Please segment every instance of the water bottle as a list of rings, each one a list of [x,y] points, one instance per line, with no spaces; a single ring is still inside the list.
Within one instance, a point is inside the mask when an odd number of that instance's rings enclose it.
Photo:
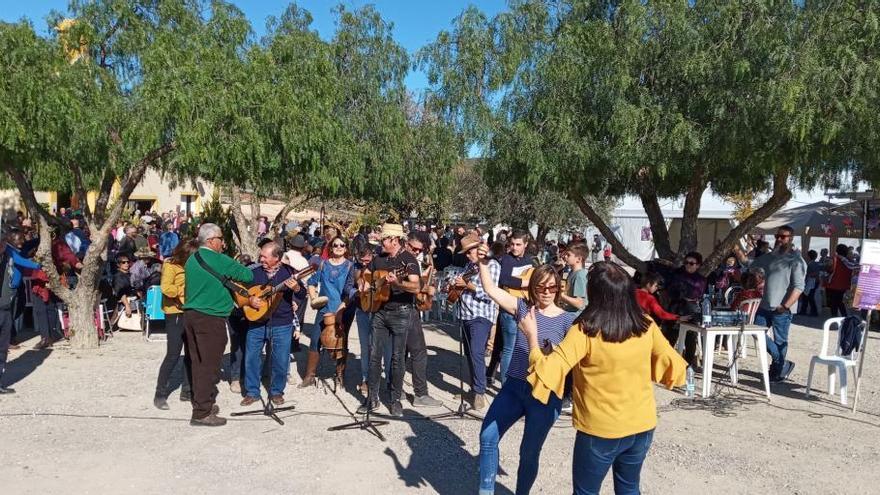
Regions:
[[[703,299],[701,304],[702,320],[702,324],[705,328],[711,326],[712,320],[712,309],[710,300],[707,294]]]
[[[686,372],[686,377],[685,396],[692,399],[695,395],[695,373],[692,367],[688,365]]]

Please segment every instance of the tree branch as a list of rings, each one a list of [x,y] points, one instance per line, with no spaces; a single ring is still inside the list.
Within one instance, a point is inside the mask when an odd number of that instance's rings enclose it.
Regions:
[[[113,186],[116,180],[116,176],[113,172],[112,167],[109,163],[105,168],[99,189],[99,193],[95,203],[93,215],[94,222],[97,224],[103,224],[107,213],[106,209],[111,196]]]
[[[272,222],[269,229],[270,232],[274,232],[276,236],[280,233],[281,227],[287,216],[292,211],[297,211],[309,201],[313,197],[309,194],[299,196],[291,196],[283,207],[275,217]]]
[[[86,220],[89,225],[93,225],[93,216],[90,208],[88,204],[88,198],[82,175],[82,170],[78,163],[71,163],[70,166],[73,173],[74,181],[74,189],[80,209],[81,209]]]
[[[755,228],[758,224],[783,207],[792,198],[792,193],[788,186],[789,171],[777,171],[773,178],[773,193],[767,201],[733,229],[729,233],[706,259],[700,269],[700,274],[707,275],[719,265],[723,259],[732,249],[737,242]]]
[[[641,260],[628,251],[623,245],[601,216],[586,200],[582,194],[572,191],[569,195],[581,211],[602,234],[605,238],[612,246],[613,253],[622,261],[631,267],[639,271],[645,271],[647,265]]]
[[[671,248],[668,227],[659,202],[659,199],[650,177],[650,172],[644,168],[637,173],[637,181],[639,185],[639,197],[647,215],[652,232],[653,243],[659,257],[668,260],[673,260],[675,254]]]
[[[706,188],[707,184],[704,177],[705,171],[704,167],[697,166],[694,170],[686,193],[681,224],[681,233],[677,253],[673,261],[677,263],[683,260],[686,254],[694,250],[697,244],[697,235],[698,221],[701,205],[701,201],[702,195]]]

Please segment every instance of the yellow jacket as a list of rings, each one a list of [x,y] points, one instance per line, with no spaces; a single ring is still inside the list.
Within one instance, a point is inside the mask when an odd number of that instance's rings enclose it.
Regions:
[[[546,404],[551,390],[561,399],[566,375],[571,371],[573,376],[573,424],[579,431],[603,438],[621,438],[653,429],[657,422],[652,380],[670,387],[684,384],[687,364],[672,348],[654,322],[644,334],[619,343],[605,343],[599,334],[595,337],[588,337],[577,324],[571,328],[561,343],[547,356],[539,349],[533,349],[529,355],[530,366],[528,380],[532,386],[534,398]]]
[[[184,267],[174,264],[170,260],[166,260],[162,265],[160,288],[163,295],[162,302],[162,309],[165,314],[177,314],[182,313],[182,306],[185,301],[185,284]]]

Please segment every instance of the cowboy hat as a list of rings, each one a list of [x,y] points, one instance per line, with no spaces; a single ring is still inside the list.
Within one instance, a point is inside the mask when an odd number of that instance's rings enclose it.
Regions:
[[[482,244],[482,241],[480,237],[474,234],[470,234],[461,239],[459,254],[463,254],[473,248],[478,246]]]
[[[401,238],[405,236],[403,228],[400,224],[385,223],[382,226],[380,237],[382,239],[392,237],[396,237]]]

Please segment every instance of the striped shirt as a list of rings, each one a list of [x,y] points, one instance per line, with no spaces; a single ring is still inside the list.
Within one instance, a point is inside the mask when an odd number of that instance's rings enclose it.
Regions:
[[[471,279],[476,287],[476,291],[464,290],[458,304],[459,311],[458,314],[459,320],[468,321],[482,317],[494,323],[496,321],[498,313],[498,305],[485,293],[479,274],[475,274]],[[500,264],[494,260],[490,260],[487,266],[489,270],[492,281],[497,286],[501,271]],[[471,262],[465,267],[465,271],[472,269],[476,264]]]
[[[542,346],[545,339],[550,341],[553,346],[558,346],[580,313],[564,311],[559,315],[552,317],[545,316],[540,312],[536,312],[538,343]],[[528,374],[530,349],[527,338],[521,331],[517,331],[514,349],[510,364],[507,370],[507,377],[525,381]],[[516,318],[519,322],[529,311],[529,306],[520,298],[518,302]]]

